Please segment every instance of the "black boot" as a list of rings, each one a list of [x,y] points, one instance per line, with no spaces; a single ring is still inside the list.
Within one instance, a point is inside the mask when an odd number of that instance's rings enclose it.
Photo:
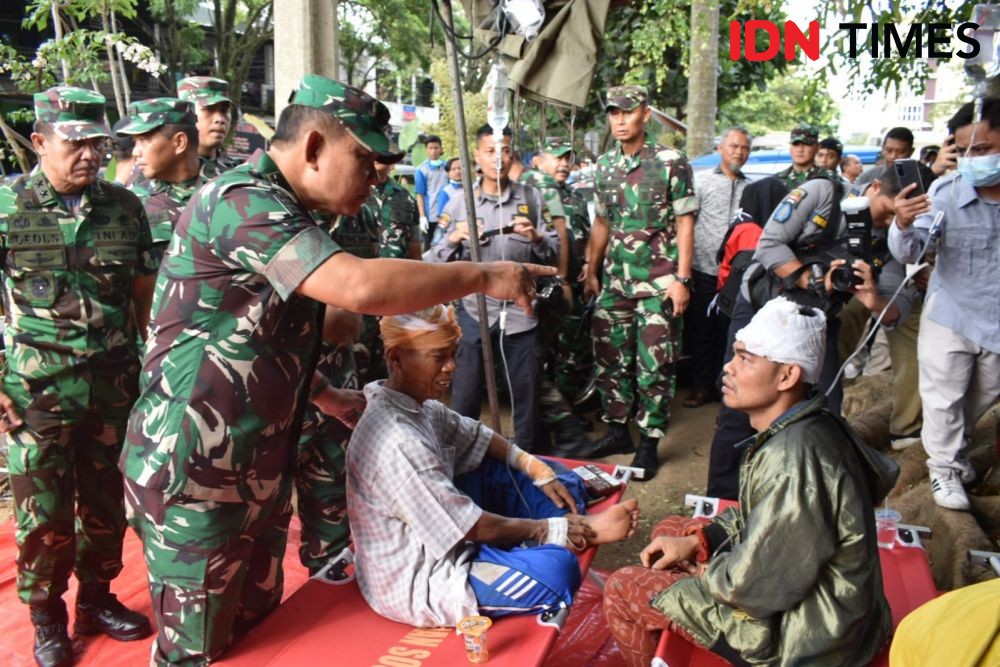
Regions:
[[[40,667],[68,667],[73,664],[73,647],[67,632],[68,617],[65,605],[60,598],[43,605],[31,605],[30,610],[31,621],[35,629],[35,637],[33,653],[36,663]]]
[[[634,478],[638,481],[647,481],[653,478],[657,473],[659,466],[657,450],[660,438],[652,436],[642,436],[634,458],[629,466],[639,468],[644,471],[644,475],[641,480]]]
[[[74,628],[75,633],[81,635],[89,635],[101,633],[119,641],[128,641],[140,639],[148,636],[153,632],[148,619],[142,614],[128,609],[111,593],[109,584],[81,584],[77,598],[76,617]]]
[[[551,452],[553,456],[569,458],[590,458],[595,445],[586,434],[583,421],[574,414],[570,414],[561,420],[552,425],[552,433],[555,443]]]
[[[616,454],[629,453],[635,450],[627,425],[618,423],[611,423],[607,432],[603,437],[594,443],[594,447],[589,458],[601,458]]]

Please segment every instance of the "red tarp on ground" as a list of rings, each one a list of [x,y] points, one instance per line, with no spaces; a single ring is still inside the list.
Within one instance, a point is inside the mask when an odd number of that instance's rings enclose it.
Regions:
[[[14,523],[10,521],[0,525],[0,638],[0,664],[9,667],[31,667],[35,664],[32,656],[33,630],[29,620],[28,609],[17,598],[15,585],[17,548],[14,542]],[[99,665],[103,667],[131,667],[148,664],[152,638],[129,642],[118,642],[103,636],[73,637],[78,665]],[[112,589],[126,606],[144,613],[152,621],[151,603],[147,586],[147,572],[140,543],[134,532],[129,528],[126,537],[123,556],[124,569],[112,585]],[[285,560],[285,599],[295,592],[308,579],[307,571],[299,564],[297,552],[300,540],[299,520],[293,516]],[[74,604],[77,585],[75,578],[71,577],[70,588],[64,599],[69,610],[71,632],[74,616]]]

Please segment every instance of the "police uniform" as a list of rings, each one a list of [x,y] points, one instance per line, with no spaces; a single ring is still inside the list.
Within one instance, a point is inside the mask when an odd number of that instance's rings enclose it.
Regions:
[[[206,76],[186,77],[178,82],[178,97],[182,100],[188,101],[201,106],[210,106],[224,102],[230,104],[230,115],[236,121],[236,107],[232,100],[228,97],[229,83],[222,79]],[[239,165],[242,161],[226,154],[224,149],[220,149],[210,156],[200,156],[201,174],[204,179],[208,180]]]
[[[249,162],[218,177],[201,188],[181,218],[159,274],[142,377],[142,393],[129,418],[126,447],[120,463],[126,477],[126,498],[131,522],[143,540],[159,634],[152,659],[157,663],[207,664],[279,603],[282,591],[282,564],[290,515],[291,475],[308,386],[315,364],[323,310],[318,302],[295,294],[304,279],[341,249],[296,198],[292,189],[268,154],[259,151]],[[359,90],[316,75],[306,75],[290,102],[319,109],[339,119],[358,139],[379,152],[387,150],[388,109]]]
[[[555,232],[549,228],[549,213],[538,190],[510,180],[504,187],[501,198],[485,193],[477,181],[473,194],[478,231],[490,235],[480,240],[482,261],[505,260],[555,265],[558,257],[559,240]],[[495,346],[503,345],[511,382],[516,443],[527,452],[534,448],[538,406],[539,346],[536,317],[518,306],[507,303],[506,330],[500,333],[499,322],[503,302],[486,296],[487,314]],[[452,385],[452,409],[462,415],[477,418],[480,414],[485,383],[477,308],[474,295],[462,299],[458,317],[462,332],[456,359],[457,366]],[[469,220],[465,197],[454,197],[443,210],[438,224],[447,223],[444,236],[426,255],[427,261],[442,262],[471,259],[470,248],[466,240],[456,244],[449,239],[458,224]],[[504,226],[512,224],[515,217],[525,217],[533,223],[540,237],[537,243],[522,235],[511,232],[499,234]]]
[[[97,178],[78,194],[57,192],[45,173],[45,156],[41,165],[9,186],[1,186],[0,239],[2,246],[6,362],[2,387],[25,423],[8,435],[8,460],[16,521],[18,596],[34,608],[50,610],[55,624],[66,626],[63,600],[71,570],[81,583],[78,605],[93,592],[106,588],[122,569],[121,552],[126,523],[122,500],[122,478],[115,466],[122,444],[126,416],[138,394],[139,330],[133,312],[132,284],[156,271],[148,222],[138,199],[121,186]],[[55,87],[34,96],[36,118],[50,125],[54,140],[87,140],[110,134],[103,120],[105,98],[95,92],[71,87]],[[136,613],[135,622],[143,627],[135,639],[149,632],[148,620]]]
[[[171,182],[161,179],[139,179],[128,188],[142,200],[150,224],[154,246],[159,257],[163,254],[173,234],[174,227],[181,213],[194,193],[207,179],[199,172],[189,179],[179,182]],[[193,103],[173,98],[156,98],[130,103],[126,118],[127,123],[116,131],[121,135],[142,135],[157,130],[166,124],[195,126],[197,121]]]
[[[597,215],[606,219],[609,230],[602,285],[593,321],[594,355],[604,420],[621,428],[633,417],[646,443],[654,443],[666,435],[674,386],[674,367],[679,351],[679,325],[664,294],[675,279],[677,258],[676,217],[697,211],[690,166],[681,152],[658,145],[649,135],[638,153],[626,156],[619,144],[599,158],[596,164],[595,201]],[[646,90],[635,85],[612,88],[608,94],[608,108],[633,109],[646,101]]]

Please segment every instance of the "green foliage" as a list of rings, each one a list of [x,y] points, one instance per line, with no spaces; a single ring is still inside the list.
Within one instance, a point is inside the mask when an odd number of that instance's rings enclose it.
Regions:
[[[437,134],[442,138],[444,155],[451,157],[459,156],[458,147],[453,86],[448,65],[444,57],[433,61],[430,68],[430,75],[437,85],[434,101],[439,111],[439,122],[425,128],[426,132]],[[467,127],[467,136],[470,147],[474,146],[475,133],[479,126],[486,122],[486,96],[480,91],[463,90],[463,103]]]
[[[881,91],[898,96],[904,92],[923,93],[930,70],[926,57],[928,52],[926,31],[922,34],[924,58],[906,57],[876,58],[861,68],[858,61],[849,57],[848,32],[835,29],[839,23],[849,21],[868,24],[868,31],[858,33],[858,44],[862,53],[866,52],[872,37],[871,24],[943,23],[956,26],[969,20],[974,6],[979,3],[973,0],[963,0],[945,3],[938,0],[893,0],[889,3],[874,3],[864,0],[823,0],[817,9],[822,17],[819,22],[826,28],[827,39],[820,52],[830,55],[827,73],[834,74],[843,68],[846,72],[851,90],[866,94]],[[964,44],[952,38],[952,50],[965,50]]]
[[[825,76],[806,77],[801,72],[789,72],[775,79],[764,89],[750,89],[720,106],[717,128],[721,130],[730,126],[745,126],[755,137],[774,131],[778,132],[791,130],[796,124],[811,123],[819,128],[822,136],[834,134],[837,126],[838,116],[836,104],[827,91]]]
[[[165,79],[167,84],[165,88],[167,93],[176,94],[174,82],[187,73],[208,62],[211,56],[210,52],[203,46],[206,41],[205,31],[202,26],[189,20],[200,3],[200,0],[151,0],[145,5],[152,22],[138,21],[146,34],[148,43],[154,44],[166,67]]]
[[[342,56],[342,75],[350,84],[362,87],[374,79],[376,67],[387,67],[400,72],[412,70],[425,71],[430,64],[430,38],[428,27],[430,8],[426,0],[343,0],[339,3],[340,27],[340,44]]]

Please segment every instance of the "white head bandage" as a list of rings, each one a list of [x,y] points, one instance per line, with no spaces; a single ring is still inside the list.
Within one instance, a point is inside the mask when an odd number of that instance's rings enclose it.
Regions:
[[[804,382],[814,385],[818,382],[823,361],[826,338],[826,319],[821,310],[798,305],[784,297],[778,297],[766,303],[754,316],[749,324],[736,333],[735,340],[743,343],[747,352],[781,363],[796,364],[802,369]]]

